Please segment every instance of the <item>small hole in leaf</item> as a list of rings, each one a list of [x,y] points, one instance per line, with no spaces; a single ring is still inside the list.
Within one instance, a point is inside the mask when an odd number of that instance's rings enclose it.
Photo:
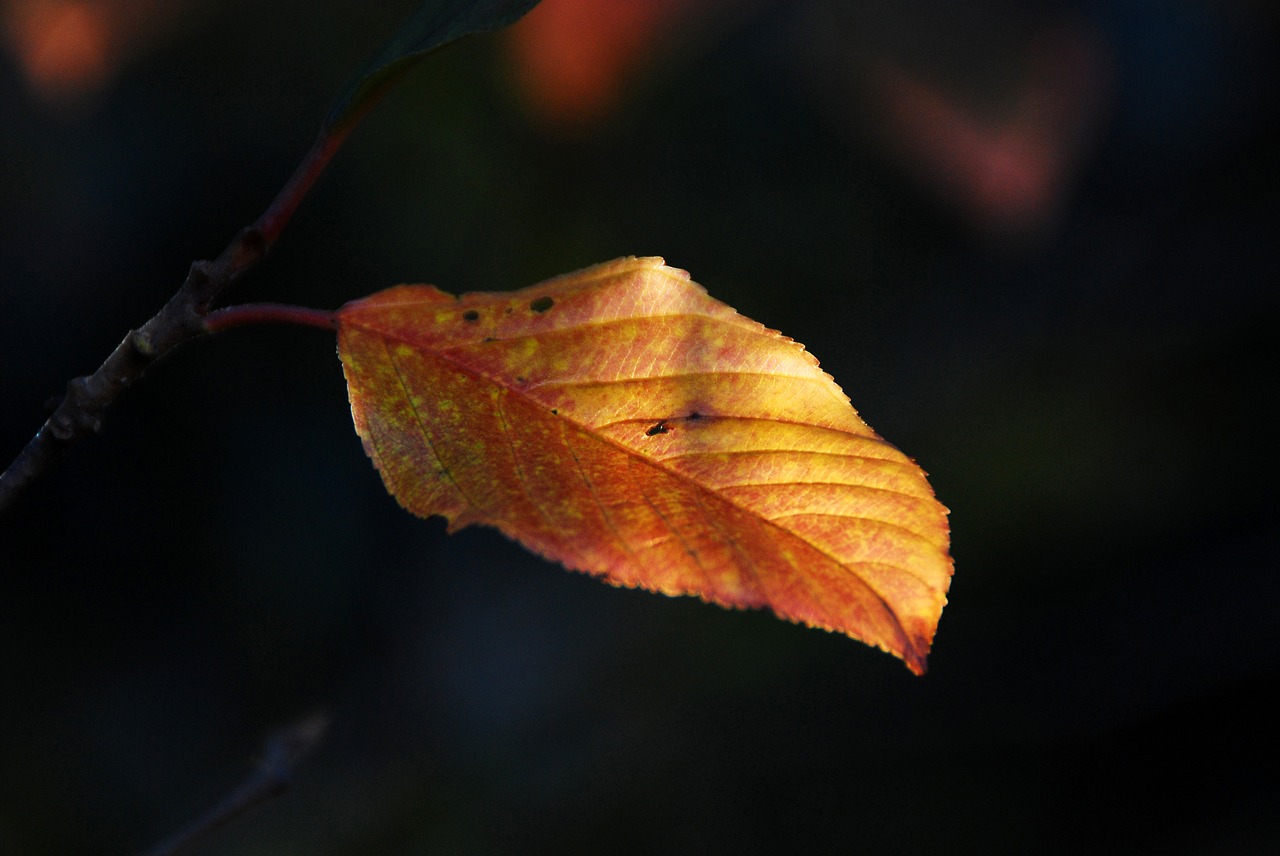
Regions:
[[[537,313],[542,313],[548,311],[554,304],[554,300],[548,296],[543,296],[533,300],[530,304],[530,309]]]
[[[553,408],[550,412],[554,415],[558,415],[558,409]]]
[[[667,433],[669,429],[667,427],[665,421],[660,421],[645,431],[646,436],[654,436]]]
[[[479,320],[480,315],[477,310],[472,309],[464,312],[462,316],[463,320],[467,322],[475,322]]]

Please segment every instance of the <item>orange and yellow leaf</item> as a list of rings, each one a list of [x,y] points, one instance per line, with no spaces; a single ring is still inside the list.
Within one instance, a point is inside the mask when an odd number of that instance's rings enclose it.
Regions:
[[[946,516],[919,467],[866,426],[835,382],[799,344],[736,313],[662,260],[627,257],[511,292],[450,295],[432,286],[402,285],[349,304],[338,312],[339,346],[358,433],[391,494],[416,515],[444,515],[453,530],[474,523],[490,524],[543,556],[619,585],[700,598],[730,607],[767,607],[786,619],[847,634],[899,656],[915,672],[922,674],[952,574]]]

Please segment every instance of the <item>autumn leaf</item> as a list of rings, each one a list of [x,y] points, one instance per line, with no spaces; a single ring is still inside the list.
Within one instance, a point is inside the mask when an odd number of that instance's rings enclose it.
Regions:
[[[430,285],[400,285],[339,309],[339,345],[357,430],[389,490],[407,510],[448,518],[451,531],[476,522],[492,526],[544,556],[617,585],[698,597],[730,607],[765,607],[790,620],[847,634],[900,656],[915,673],[923,673],[952,572],[946,515],[918,466],[866,426],[835,382],[799,344],[738,314],[660,259],[626,258],[568,274],[519,291],[452,296]]]

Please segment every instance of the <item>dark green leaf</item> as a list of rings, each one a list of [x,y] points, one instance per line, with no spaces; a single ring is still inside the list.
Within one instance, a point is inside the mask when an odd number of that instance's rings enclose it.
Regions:
[[[339,128],[355,120],[424,56],[435,49],[466,35],[500,29],[513,23],[536,5],[540,0],[425,0],[414,15],[403,25],[368,66],[347,84],[336,100],[323,126],[325,131]]]

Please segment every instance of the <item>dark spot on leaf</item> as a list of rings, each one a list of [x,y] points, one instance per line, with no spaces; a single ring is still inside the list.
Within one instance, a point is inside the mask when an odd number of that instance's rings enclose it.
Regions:
[[[554,415],[558,415],[558,409],[553,409],[555,408],[551,409],[551,413]]]
[[[554,300],[548,296],[543,296],[533,300],[530,304],[530,309],[537,313],[542,313],[548,311],[554,304]]]
[[[657,423],[651,427],[645,432],[647,436],[654,436],[667,433],[669,429],[668,429],[664,420]]]
[[[526,378],[522,376],[517,376],[515,380],[518,384],[523,384],[527,382]]]
[[[690,421],[697,421],[703,418],[703,415],[697,411],[692,411],[687,418]]]
[[[472,309],[464,312],[462,316],[463,320],[467,322],[475,322],[479,320],[480,315],[477,310]]]
[[[484,343],[488,343],[492,342],[497,341],[495,337],[489,336],[485,336],[482,341]]]

